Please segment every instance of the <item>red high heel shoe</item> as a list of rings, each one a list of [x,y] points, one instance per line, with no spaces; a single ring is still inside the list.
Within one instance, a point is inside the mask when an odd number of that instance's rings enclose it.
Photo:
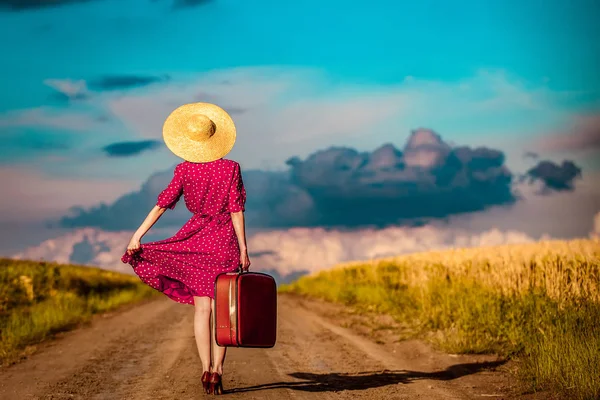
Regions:
[[[206,394],[210,394],[212,393],[211,389],[210,382],[211,373],[208,371],[204,371],[201,380],[203,388]]]
[[[209,384],[209,389],[212,393],[216,395],[220,395],[223,394],[223,389],[221,375],[215,372],[213,372],[210,377]]]

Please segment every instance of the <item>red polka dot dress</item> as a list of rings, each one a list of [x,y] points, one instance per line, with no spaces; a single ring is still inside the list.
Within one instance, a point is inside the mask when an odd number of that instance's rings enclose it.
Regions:
[[[194,305],[193,296],[206,296],[214,298],[214,284],[218,273],[234,271],[239,266],[240,252],[230,213],[245,210],[246,193],[242,179],[240,166],[235,160],[219,159],[208,163],[182,162],[175,167],[174,175],[170,183],[158,196],[156,206],[173,209],[183,194],[186,207],[194,214],[173,237],[165,239],[141,244],[140,249],[132,255],[125,253],[121,259],[123,263],[129,263],[142,281],[177,302]]]

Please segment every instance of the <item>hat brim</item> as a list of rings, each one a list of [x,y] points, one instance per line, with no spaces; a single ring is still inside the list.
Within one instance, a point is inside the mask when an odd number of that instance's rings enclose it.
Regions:
[[[208,103],[191,103],[182,105],[173,111],[166,119],[163,126],[163,138],[166,145],[174,154],[188,161],[195,162],[208,162],[216,160],[223,157],[231,151],[236,140],[236,129],[233,121],[227,112],[218,106]],[[189,117],[197,114],[203,114],[212,120],[216,126],[215,133],[209,138],[201,142],[193,140],[184,134]]]

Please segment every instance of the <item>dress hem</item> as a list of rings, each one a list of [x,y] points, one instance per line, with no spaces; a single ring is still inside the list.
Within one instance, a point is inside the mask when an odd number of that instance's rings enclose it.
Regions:
[[[175,277],[167,275],[164,273],[157,274],[156,276],[146,276],[139,274],[136,270],[143,261],[137,258],[137,253],[133,255],[126,253],[121,257],[121,261],[124,263],[130,264],[137,277],[145,284],[176,302],[182,304],[195,305],[193,297],[208,297],[212,300],[214,300],[214,293],[200,292],[193,289]]]

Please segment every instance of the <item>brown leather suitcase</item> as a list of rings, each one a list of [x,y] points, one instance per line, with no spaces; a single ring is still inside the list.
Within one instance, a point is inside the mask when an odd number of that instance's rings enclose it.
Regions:
[[[218,274],[215,284],[215,321],[214,325],[216,342],[218,346],[243,347],[259,347],[266,348],[273,347],[276,341],[277,319],[277,299],[276,284],[274,278],[268,274],[255,272],[232,272]]]

